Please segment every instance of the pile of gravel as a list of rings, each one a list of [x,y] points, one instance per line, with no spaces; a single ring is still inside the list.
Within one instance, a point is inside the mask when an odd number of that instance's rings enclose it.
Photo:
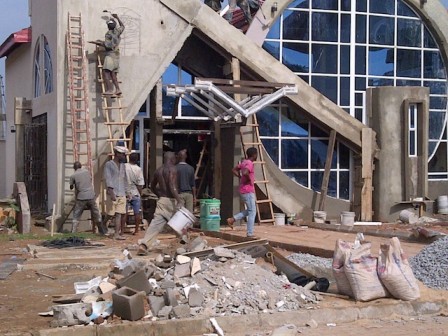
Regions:
[[[422,249],[416,256],[409,258],[409,261],[415,276],[428,287],[438,289],[448,290],[448,236],[439,239],[438,240]]]
[[[300,267],[304,268],[310,265],[323,269],[331,269],[332,265],[332,259],[328,258],[324,258],[305,253],[294,253],[296,254],[292,254],[287,257],[289,260],[293,262]]]

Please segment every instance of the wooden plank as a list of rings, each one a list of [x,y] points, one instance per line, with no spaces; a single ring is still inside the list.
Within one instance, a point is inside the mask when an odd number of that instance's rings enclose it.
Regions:
[[[372,182],[373,170],[374,166],[373,165],[373,146],[375,142],[373,130],[370,128],[362,128],[362,166],[361,171],[363,183],[361,194],[361,221],[372,221],[373,199],[372,201],[373,187]]]
[[[335,130],[331,130],[329,140],[329,142],[327,150],[327,155],[325,165],[325,169],[323,178],[322,182],[320,199],[319,204],[319,208],[318,206],[319,211],[323,211],[325,208],[326,199],[328,190],[328,185],[330,176],[332,160],[333,156],[334,149],[336,137],[336,132]]]
[[[199,77],[198,79],[202,81],[209,81],[215,83],[213,84],[232,85],[259,87],[276,88],[281,88],[287,86],[292,86],[296,84],[292,83],[276,83],[272,82],[256,81],[251,81],[234,79],[230,80],[229,79],[211,78],[205,78]]]

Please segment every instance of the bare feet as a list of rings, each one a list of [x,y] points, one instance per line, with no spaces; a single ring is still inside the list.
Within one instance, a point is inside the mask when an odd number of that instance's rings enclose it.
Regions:
[[[227,218],[227,225],[233,230],[234,228],[234,224],[235,220],[232,216],[231,218]]]

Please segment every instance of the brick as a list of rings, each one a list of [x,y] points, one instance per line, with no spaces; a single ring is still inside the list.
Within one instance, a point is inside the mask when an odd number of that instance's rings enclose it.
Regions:
[[[144,271],[140,270],[135,273],[118,281],[117,282],[117,286],[120,287],[128,287],[133,289],[137,291],[144,291],[148,295],[151,291],[151,287]]]
[[[148,300],[152,314],[155,316],[157,316],[158,312],[164,307],[165,307],[165,301],[163,297],[159,296],[150,295],[149,297],[148,295]]]
[[[112,293],[113,306],[113,313],[121,318],[126,320],[135,321],[141,319],[145,315],[145,311],[144,306],[145,295],[144,291],[137,291],[132,289],[128,287],[123,287],[116,290]]]

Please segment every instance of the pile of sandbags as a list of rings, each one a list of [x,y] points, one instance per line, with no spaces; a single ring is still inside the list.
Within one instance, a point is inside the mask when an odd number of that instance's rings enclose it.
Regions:
[[[389,296],[389,294],[398,299],[407,300],[414,300],[420,297],[418,285],[408,261],[403,252],[398,238],[393,237],[388,244],[381,245],[380,254],[378,258],[371,255],[371,243],[358,240],[354,243],[337,240],[334,254],[332,267],[338,290],[340,294],[348,295],[358,301],[368,301]]]

